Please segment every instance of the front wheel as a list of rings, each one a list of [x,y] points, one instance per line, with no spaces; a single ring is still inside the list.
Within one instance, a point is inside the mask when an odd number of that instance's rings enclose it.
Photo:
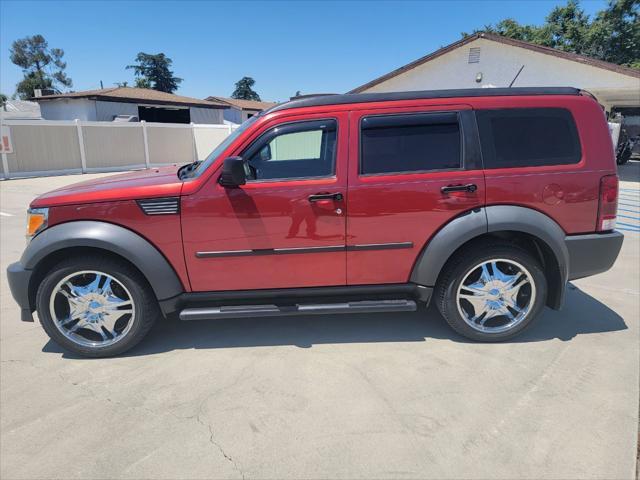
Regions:
[[[36,299],[38,316],[43,327],[52,340],[64,347],[81,355],[93,357],[103,357],[117,355],[131,348],[145,336],[159,315],[159,309],[154,296],[145,279],[131,266],[116,259],[92,257],[70,259],[62,262],[52,269],[39,286]]]
[[[473,340],[489,342],[506,340],[520,333],[538,316],[546,303],[547,285],[545,276],[539,262],[525,250],[510,244],[490,244],[476,246],[454,258],[446,268],[436,290],[437,305],[442,315],[454,330],[464,336]]]

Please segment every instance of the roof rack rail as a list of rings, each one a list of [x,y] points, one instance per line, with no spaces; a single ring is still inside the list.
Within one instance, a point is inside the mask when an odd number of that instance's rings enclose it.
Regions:
[[[348,104],[370,102],[394,101],[420,99],[477,97],[490,96],[520,96],[543,95],[579,95],[581,90],[570,87],[512,87],[510,88],[483,88],[461,89],[418,91],[379,93],[335,94],[321,94],[297,97],[289,101],[277,105],[266,111],[267,113],[289,109],[318,106]]]

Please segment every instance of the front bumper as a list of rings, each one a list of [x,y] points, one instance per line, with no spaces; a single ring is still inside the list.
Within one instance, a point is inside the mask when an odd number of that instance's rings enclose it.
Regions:
[[[21,308],[21,320],[33,322],[32,311],[29,295],[29,285],[32,273],[32,270],[25,269],[20,262],[15,262],[7,267],[7,274],[10,290],[15,300]]]
[[[566,236],[565,241],[569,254],[569,273],[568,280],[573,280],[601,273],[610,269],[613,265],[619,254],[623,241],[624,236],[621,232],[613,231],[615,232]]]

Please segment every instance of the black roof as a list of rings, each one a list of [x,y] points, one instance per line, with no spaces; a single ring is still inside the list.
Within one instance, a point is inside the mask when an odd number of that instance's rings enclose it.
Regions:
[[[380,93],[338,94],[320,95],[297,99],[279,104],[266,111],[266,113],[289,109],[318,106],[348,104],[366,102],[374,102],[442,98],[484,97],[491,96],[519,96],[542,95],[579,95],[581,90],[570,87],[515,87],[513,88],[479,88],[398,92]]]

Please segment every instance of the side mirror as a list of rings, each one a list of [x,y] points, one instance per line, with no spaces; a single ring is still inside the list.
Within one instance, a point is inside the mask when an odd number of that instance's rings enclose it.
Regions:
[[[224,161],[222,169],[222,173],[219,179],[219,183],[224,187],[233,188],[246,184],[246,179],[245,162],[241,156],[227,157]]]

